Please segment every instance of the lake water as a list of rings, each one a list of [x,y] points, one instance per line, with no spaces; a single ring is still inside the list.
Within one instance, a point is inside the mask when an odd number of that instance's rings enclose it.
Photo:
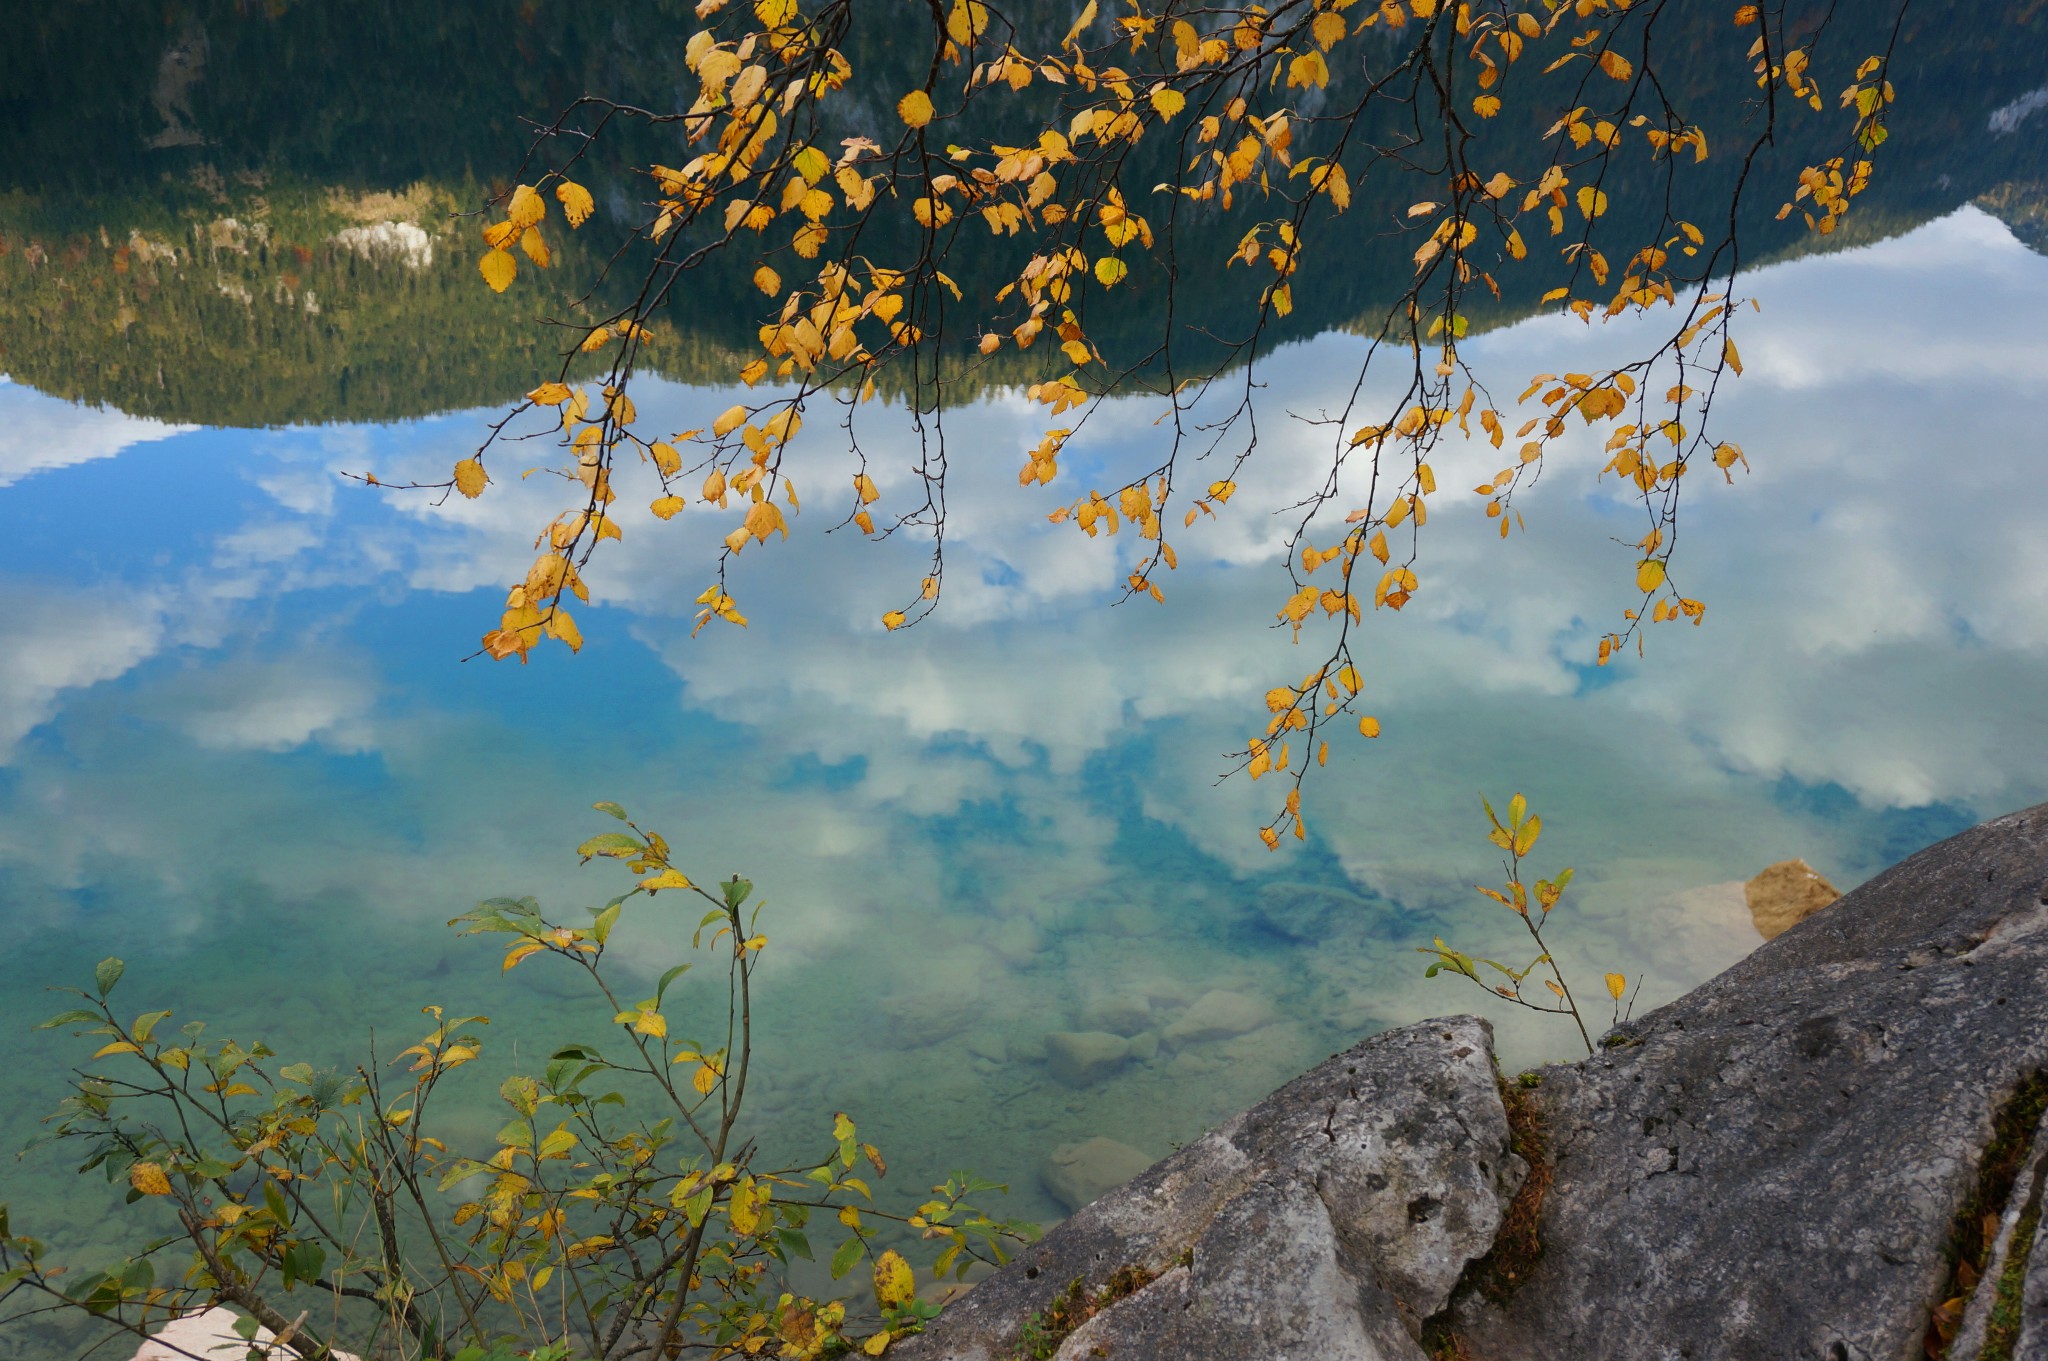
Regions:
[[[1748,374],[1722,393],[1715,421],[1753,465],[1731,485],[1695,469],[1673,572],[1706,621],[1652,627],[1645,657],[1591,664],[1631,597],[1640,515],[1584,439],[1554,451],[1505,543],[1466,491],[1500,466],[1486,445],[1444,449],[1413,603],[1366,617],[1357,645],[1379,739],[1340,738],[1308,787],[1309,840],[1268,853],[1254,835],[1281,793],[1224,772],[1265,718],[1261,695],[1322,661],[1279,628],[1288,504],[1328,460],[1327,436],[1306,424],[1355,373],[1388,221],[1410,200],[1362,180],[1332,271],[1262,361],[1260,461],[1221,516],[1178,536],[1164,604],[1118,601],[1133,538],[1085,540],[1044,514],[1079,488],[1117,485],[1157,461],[1156,401],[1107,402],[1064,455],[1055,487],[1019,490],[1016,471],[1047,425],[1042,409],[1000,390],[951,412],[946,595],[929,621],[891,634],[879,624],[925,573],[924,545],[823,533],[845,473],[816,413],[794,537],[742,555],[733,583],[752,626],[689,632],[728,515],[631,516],[591,566],[581,656],[548,646],[527,666],[470,658],[562,495],[503,458],[483,499],[442,504],[348,479],[441,480],[554,355],[535,312],[565,313],[636,193],[629,168],[672,149],[671,129],[631,132],[562,268],[496,298],[475,273],[477,177],[510,173],[526,130],[586,89],[667,103],[687,30],[666,0],[612,0],[595,26],[586,7],[493,0],[381,16],[350,7],[177,0],[151,25],[82,5],[26,7],[0,65],[16,136],[0,140],[0,1026],[0,1146],[27,1144],[87,1048],[34,1026],[109,953],[129,961],[117,998],[326,1065],[392,1055],[424,1030],[423,1005],[491,1016],[490,1047],[440,1133],[476,1153],[500,1124],[496,1082],[567,1039],[606,1041],[612,1015],[542,958],[502,974],[498,941],[457,939],[444,923],[486,896],[532,894],[567,921],[625,889],[625,870],[574,856],[613,799],[667,835],[699,881],[744,873],[767,905],[751,1127],[771,1150],[816,1149],[840,1109],[886,1152],[899,1205],[959,1166],[1009,1183],[1008,1214],[1048,1223],[1066,1212],[1042,1177],[1055,1150],[1101,1136],[1154,1158],[1371,1031],[1460,1010],[1490,1015],[1509,1071],[1578,1051],[1573,1028],[1422,973],[1431,938],[1520,963],[1520,924],[1471,890],[1500,873],[1479,801],[1524,792],[1546,821],[1537,870],[1578,869],[1551,936],[1582,995],[1609,969],[1641,979],[1638,1011],[1672,999],[1756,946],[1739,884],[1770,862],[1802,856],[1845,890],[1937,838],[2048,796],[2048,289],[2038,60],[2048,9],[1916,0],[1899,43],[1900,122],[1847,232],[1820,243],[1757,220],[1754,257],[1862,242],[1756,271],[1738,335]],[[635,394],[645,428],[703,426],[734,394],[699,384],[756,300],[738,275],[697,285]],[[139,1215],[48,1148],[0,1170],[14,1226],[89,1264],[135,1246]],[[1498,327],[1463,346],[1493,392],[1634,356],[1641,332],[1550,317]],[[669,895],[630,914],[613,939],[628,992],[686,954],[698,913]],[[1048,1032],[1097,1028],[1175,1037],[1090,1081],[1063,1081],[1043,1057]],[[908,495],[913,448],[902,409],[866,410],[864,444],[886,508]],[[1697,103],[1739,125],[1747,67],[1701,68]],[[76,1354],[17,1324],[0,1326],[3,1361]],[[866,6],[861,62],[901,58]],[[1780,158],[1821,156],[1819,122],[1789,129]],[[690,975],[674,1025],[687,1032],[712,998]],[[1884,15],[1842,6],[1844,52]],[[1235,1018],[1191,1036],[1190,1010]],[[1070,5],[1028,7],[1064,32]],[[623,506],[654,493],[627,471]],[[1136,308],[1103,326],[1144,334]]]
[[[1595,993],[1600,968],[1644,975],[1642,1006],[1669,1000],[1755,945],[1734,880],[1800,855],[1843,887],[1978,819],[2048,797],[2048,478],[2048,263],[1988,214],[1966,207],[1891,241],[1763,270],[1723,428],[1749,451],[1754,475],[1693,488],[1678,565],[1707,622],[1652,629],[1647,658],[1592,668],[1595,640],[1625,606],[1634,524],[1588,443],[1554,458],[1511,541],[1451,495],[1427,531],[1426,588],[1404,614],[1368,617],[1366,687],[1385,736],[1340,742],[1310,788],[1311,840],[1269,855],[1253,836],[1274,793],[1222,775],[1271,685],[1311,665],[1276,629],[1284,487],[1319,456],[1304,428],[1268,421],[1269,464],[1217,523],[1185,536],[1165,605],[1114,603],[1125,542],[1081,542],[1015,481],[1043,423],[1020,398],[994,396],[958,413],[947,597],[927,625],[889,635],[875,621],[920,573],[919,551],[806,532],[740,563],[751,628],[689,634],[709,520],[634,523],[593,569],[582,656],[549,650],[528,667],[466,660],[556,500],[541,478],[448,506],[363,488],[340,474],[438,477],[473,446],[494,405],[396,423],[248,429],[169,426],[0,384],[0,1020],[14,1039],[0,1085],[0,1134],[20,1144],[59,1096],[74,1043],[25,1033],[105,953],[129,959],[122,998],[330,1060],[409,1043],[426,1002],[494,1016],[493,1072],[568,1034],[599,1039],[609,1021],[538,961],[501,978],[493,949],[442,927],[483,895],[531,893],[564,912],[622,891],[624,871],[572,855],[611,798],[668,833],[698,878],[748,873],[767,902],[759,1117],[770,1138],[813,1137],[842,1108],[890,1155],[905,1193],[963,1164],[1010,1183],[1014,1213],[1058,1217],[1038,1174],[1052,1148],[1102,1134],[1154,1156],[1370,1030],[1476,1006],[1496,1019],[1511,1067],[1571,1055],[1569,1026],[1512,1012],[1447,978],[1424,981],[1416,949],[1438,934],[1484,954],[1520,954],[1515,923],[1469,890],[1497,874],[1477,799],[1525,791],[1547,822],[1538,861],[1580,875],[1553,929],[1568,969]],[[1250,997],[1271,1019],[1240,1036],[1188,1042],[1080,1087],[1032,1057],[1043,1034],[1093,1023],[1158,1027],[1212,988]],[[1499,388],[1534,370],[1590,369],[1628,349],[1629,330],[1550,318],[1502,328],[1468,347]],[[4,1171],[18,1229],[78,1215],[56,1242],[109,1244],[115,1193],[45,1157]],[[1312,411],[1361,343],[1333,333],[1274,355],[1265,409]],[[1080,476],[1142,454],[1155,411],[1131,399],[1064,462]],[[684,944],[695,913],[658,903],[624,928],[629,970],[652,975]],[[695,424],[729,396],[667,382],[640,391],[652,423]],[[1446,489],[1490,477],[1496,455],[1465,448],[1437,460]],[[886,427],[869,444],[885,496],[906,459]]]

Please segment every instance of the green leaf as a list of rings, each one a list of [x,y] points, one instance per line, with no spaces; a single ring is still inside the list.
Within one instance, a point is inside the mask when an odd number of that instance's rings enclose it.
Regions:
[[[747,900],[753,889],[752,882],[735,876],[721,885],[724,901],[729,909],[736,910]]]
[[[288,1289],[294,1280],[317,1284],[323,1274],[325,1255],[324,1251],[317,1243],[301,1241],[288,1247],[282,1255],[282,1264],[284,1281]]]
[[[592,934],[599,945],[604,945],[618,919],[622,908],[622,901],[614,901],[596,916]]]
[[[608,801],[601,801],[593,805],[594,809],[622,821],[629,821],[627,812],[617,803]]]
[[[844,1277],[865,1255],[866,1247],[858,1237],[848,1239],[835,1251],[830,1264],[831,1277],[836,1280]]]
[[[263,1187],[263,1194],[266,1206],[279,1226],[287,1225],[290,1220],[289,1208],[281,1188],[275,1180],[266,1180]]]
[[[483,1163],[470,1159],[457,1159],[442,1170],[437,1189],[445,1191],[480,1174],[487,1174],[492,1170]]]
[[[98,1012],[82,1009],[73,1009],[59,1014],[39,1024],[36,1029],[49,1029],[71,1024],[99,1022],[102,1018]]]
[[[658,983],[655,998],[656,1007],[658,1008],[667,988],[673,981],[691,968],[691,964],[680,964],[672,967],[663,974]]]
[[[99,995],[104,998],[119,981],[125,969],[125,963],[117,957],[108,957],[100,962],[95,969],[95,981]]]
[[[605,833],[591,838],[578,847],[578,854],[586,860],[599,855],[617,858],[635,857],[645,850],[645,844],[636,837],[623,833]]]

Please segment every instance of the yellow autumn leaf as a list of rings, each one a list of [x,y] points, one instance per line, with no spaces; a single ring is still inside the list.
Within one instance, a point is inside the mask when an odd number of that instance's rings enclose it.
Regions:
[[[1645,593],[1653,592],[1662,585],[1666,575],[1665,566],[1661,561],[1654,559],[1646,559],[1639,564],[1636,580],[1639,589]]]
[[[479,269],[484,279],[494,292],[503,293],[516,278],[517,266],[513,256],[503,248],[494,248],[485,252],[479,259]]]
[[[564,643],[574,652],[579,652],[583,642],[580,630],[569,613],[558,607],[550,615],[545,626],[546,632]]]
[[[877,1302],[885,1309],[904,1308],[916,1295],[913,1270],[906,1260],[892,1248],[883,1252],[876,1260],[873,1270],[873,1282]]]
[[[922,90],[916,90],[904,96],[897,104],[897,110],[903,122],[911,128],[921,128],[930,123],[936,113],[930,96]]]
[[[528,399],[540,405],[555,406],[567,401],[572,395],[571,390],[565,385],[558,382],[547,382],[526,394]]]
[[[692,1088],[701,1095],[709,1095],[716,1085],[719,1076],[716,1070],[708,1064],[700,1064],[692,1075]]]
[[[519,243],[521,251],[539,267],[548,268],[552,264],[551,255],[539,228],[529,228],[520,235]]]
[[[686,504],[683,498],[671,495],[658,498],[650,503],[650,510],[659,518],[666,520],[670,519],[685,508]]]
[[[882,621],[886,629],[892,631],[906,623],[906,615],[901,611],[888,611],[882,617]]]
[[[691,881],[680,871],[670,868],[663,870],[660,874],[641,880],[637,886],[642,889],[651,892],[674,888],[689,889],[692,885]]]
[[[473,457],[458,462],[454,469],[454,483],[456,488],[464,497],[473,499],[479,496],[487,483],[488,478],[482,463]]]
[[[656,442],[650,446],[650,453],[659,471],[664,477],[673,475],[680,471],[681,464],[679,452],[671,445],[665,442]]]
[[[1589,220],[1599,217],[1606,211],[1608,204],[1607,194],[1591,186],[1582,186],[1577,193],[1576,199],[1582,213]]]
[[[882,1355],[892,1340],[892,1334],[885,1331],[870,1336],[861,1346],[861,1350],[864,1355],[872,1357]]]
[[[747,422],[749,410],[744,404],[735,404],[720,414],[713,423],[712,432],[715,437],[723,438]]]
[[[632,1028],[634,1033],[655,1038],[665,1038],[667,1033],[667,1025],[665,1017],[658,1011],[644,1010],[637,1013]]]
[[[781,284],[780,275],[772,268],[764,264],[756,269],[753,276],[753,284],[764,294],[772,297],[779,291]]]
[[[1489,119],[1495,116],[1501,111],[1502,101],[1499,97],[1491,95],[1483,95],[1475,98],[1472,105],[1474,112],[1480,117]]]
[[[1610,995],[1614,1000],[1619,1001],[1625,993],[1627,988],[1627,981],[1624,975],[1616,973],[1606,973],[1604,976],[1607,989]]]
[[[139,1193],[146,1196],[169,1195],[172,1189],[164,1168],[155,1162],[137,1162],[130,1167],[129,1178],[131,1187]]]
[[[758,1228],[760,1220],[759,1208],[755,1199],[755,1185],[753,1177],[742,1177],[731,1193],[728,1205],[728,1214],[733,1227],[740,1235],[751,1235]]]
[[[1633,65],[1618,52],[1609,49],[1601,54],[1598,61],[1601,70],[1616,81],[1627,81],[1633,73]]]
[[[1732,339],[1724,339],[1723,355],[1725,363],[1739,376],[1743,373],[1743,365],[1737,349]]]
[[[1100,283],[1105,286],[1112,286],[1124,278],[1128,271],[1125,262],[1114,257],[1102,257],[1095,262],[1093,272]]]
[[[1179,91],[1162,87],[1153,91],[1149,98],[1150,105],[1162,119],[1171,119],[1184,109],[1186,103],[1185,96]]]
[[[555,188],[555,196],[562,205],[565,218],[572,228],[580,227],[590,216],[594,210],[594,200],[589,191],[575,182],[564,180]]]
[[[1379,722],[1375,717],[1367,716],[1360,719],[1359,729],[1362,736],[1369,738],[1375,738],[1380,735],[1381,727]]]
[[[521,184],[515,189],[507,208],[507,219],[517,229],[522,231],[542,221],[545,215],[545,202],[531,186]]]

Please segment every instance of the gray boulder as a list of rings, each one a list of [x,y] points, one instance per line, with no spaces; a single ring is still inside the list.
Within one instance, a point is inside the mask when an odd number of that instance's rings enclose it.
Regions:
[[[1071,1217],[947,1309],[931,1330],[890,1350],[903,1361],[999,1361],[1012,1355],[1024,1325],[1074,1285],[1091,1294],[1134,1268],[1150,1285],[1107,1307],[1089,1323],[1091,1342],[1115,1356],[1279,1357],[1271,1345],[1248,1351],[1284,1311],[1296,1319],[1289,1357],[1420,1357],[1412,1342],[1395,1346],[1444,1306],[1468,1264],[1487,1251],[1526,1168],[1513,1153],[1494,1069],[1489,1025],[1474,1017],[1458,1017],[1376,1035],[1331,1060]],[[1219,1300],[1272,1292],[1260,1311],[1225,1330],[1167,1317],[1164,1301],[1189,1290]],[[1352,1312],[1328,1319],[1299,1292],[1308,1289]],[[1212,1320],[1220,1304],[1191,1311]]]
[[[1549,1358],[1622,1357],[1700,1361],[1773,1356],[1895,1361],[1920,1356],[1933,1305],[1948,1297],[1946,1253],[2002,1109],[2021,1083],[2048,1065],[2048,804],[1994,821],[1916,855],[1779,936],[1715,979],[1611,1037],[1601,1055],[1553,1072],[1537,1095],[1550,1132],[1554,1179],[1542,1209],[1543,1257],[1506,1304],[1461,1300],[1453,1327],[1474,1355]],[[1994,1187],[1993,1214],[2004,1211],[2010,1191]]]
[[[2048,804],[1994,821],[1921,853],[1801,922],[1695,992],[1609,1035],[1597,1056],[1549,1069],[1535,1092],[1515,1091],[1514,1145],[1541,1157],[1533,1171],[1514,1152],[1485,1022],[1464,1017],[1394,1030],[1361,1042],[1074,1215],[892,1352],[904,1361],[1007,1361],[1026,1324],[1065,1294],[1090,1296],[1094,1314],[1061,1342],[1058,1358],[1200,1361],[1417,1359],[1425,1353],[1502,1361],[1735,1361],[1739,1358],[1911,1361],[1945,1345],[1950,1361],[2048,1361],[2048,944]]]

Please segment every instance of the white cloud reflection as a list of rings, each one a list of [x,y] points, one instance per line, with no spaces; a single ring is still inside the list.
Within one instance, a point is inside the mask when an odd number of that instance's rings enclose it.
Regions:
[[[0,441],[0,489],[40,472],[113,457],[137,445],[165,439],[196,428],[130,416],[117,410],[79,405],[26,388],[0,373],[0,420],[7,434]]]
[[[818,957],[899,919],[992,978],[1058,937],[1075,906],[1112,899],[1143,920],[1117,838],[1119,817],[1180,833],[1242,875],[1288,869],[1251,838],[1277,792],[1215,777],[1258,719],[1260,693],[1314,664],[1268,624],[1282,596],[1283,505],[1327,455],[1315,432],[1277,413],[1318,409],[1359,342],[1328,335],[1270,365],[1261,459],[1222,519],[1181,536],[1167,604],[1110,605],[1132,539],[1090,541],[1043,520],[1051,495],[1018,490],[1015,472],[1045,421],[1019,398],[994,398],[952,415],[947,598],[929,624],[891,636],[877,620],[916,590],[925,548],[822,535],[844,468],[798,475],[807,508],[791,541],[743,553],[733,583],[753,627],[688,632],[713,545],[735,516],[693,509],[666,526],[634,513],[589,575],[601,606],[582,620],[594,652],[644,645],[673,679],[666,684],[594,656],[452,671],[492,613],[488,599],[432,604],[523,577],[536,528],[564,504],[559,483],[501,460],[490,494],[437,506],[338,483],[339,470],[437,479],[479,431],[473,416],[371,429],[237,435],[266,503],[166,575],[150,611],[109,613],[49,599],[0,659],[10,742],[62,709],[66,694],[132,668],[172,634],[198,649],[130,707],[208,756],[159,751],[148,761],[237,771],[236,806],[261,823],[309,816],[318,790],[261,797],[280,777],[262,760],[281,751],[373,752],[399,793],[277,884],[340,884],[399,903],[426,872],[443,882],[571,883],[537,859],[582,830],[574,812],[597,797],[684,811],[692,838],[743,865],[769,855],[803,947]],[[1741,333],[1750,374],[1726,394],[1717,421],[1749,451],[1754,476],[1691,490],[1678,570],[1708,623],[1653,628],[1647,662],[1590,672],[1594,641],[1625,605],[1634,556],[1608,540],[1639,535],[1586,444],[1560,451],[1523,507],[1530,531],[1502,544],[1460,488],[1491,477],[1492,450],[1446,451],[1414,605],[1366,624],[1368,694],[1387,734],[1375,744],[1339,741],[1310,794],[1310,825],[1347,873],[1434,921],[1461,914],[1486,863],[1474,795],[1524,788],[1546,813],[1549,848],[1581,866],[1596,934],[1665,997],[1754,944],[1719,883],[1796,854],[1850,880],[1875,869],[1865,827],[1788,813],[1776,783],[1841,787],[1870,809],[1956,803],[1986,814],[2043,796],[2048,680],[2048,489],[2035,473],[2048,393],[2048,263],[1968,209],[1892,243],[1774,267],[1751,281],[1765,308]],[[1631,330],[1548,318],[1504,329],[1467,347],[1498,387],[1517,392],[1530,370],[1590,367],[1628,351]],[[1388,1018],[1454,1006],[1407,961],[1318,962],[1313,979]],[[1062,496],[1093,462],[1148,466],[1154,408],[1140,399],[1106,409],[1063,462]],[[648,383],[638,395],[645,422],[685,428],[730,400],[721,393]],[[886,507],[908,494],[907,445],[879,432],[867,444]],[[131,828],[165,816],[109,771],[102,792]],[[950,843],[932,820],[982,811],[1003,835]],[[392,618],[432,641],[433,675],[391,644]],[[94,775],[27,771],[25,788],[62,783],[73,808]],[[945,914],[966,864],[981,896],[970,919]],[[181,819],[183,852],[199,860],[218,841]],[[351,853],[406,824],[410,849]],[[644,506],[652,482],[629,471],[621,501]],[[1110,987],[1079,957],[1070,988]],[[9,860],[66,838],[13,837]],[[313,642],[293,610],[323,612]],[[836,771],[824,793],[795,770]]]

